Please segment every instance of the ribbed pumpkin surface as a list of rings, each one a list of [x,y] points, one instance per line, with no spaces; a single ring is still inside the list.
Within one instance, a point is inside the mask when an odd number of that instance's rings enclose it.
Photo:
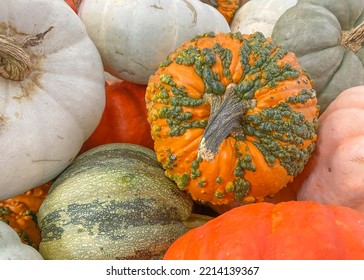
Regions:
[[[356,259],[364,260],[364,214],[347,207],[335,205],[324,205],[310,201],[292,201],[275,204],[265,202],[241,206],[233,209],[208,222],[204,225],[191,230],[174,242],[170,247],[165,255],[164,259],[234,259],[238,260],[249,259],[301,260]]]
[[[188,218],[191,213],[192,207],[191,201],[182,194],[171,180],[165,177],[162,169],[156,159],[153,151],[138,145],[119,143],[99,146],[82,154],[57,178],[40,208],[38,214],[38,220],[42,235],[40,246],[40,252],[45,259],[151,259],[160,258],[167,248],[176,238],[185,233],[186,229],[182,222]]]

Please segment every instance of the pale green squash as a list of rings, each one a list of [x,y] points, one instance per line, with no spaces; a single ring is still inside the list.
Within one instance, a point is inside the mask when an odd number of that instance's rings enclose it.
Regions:
[[[44,259],[160,259],[171,243],[188,230],[184,223],[190,215],[192,210],[192,203],[190,199],[177,189],[174,183],[164,176],[164,171],[156,160],[154,152],[141,146],[132,144],[119,143],[99,146],[82,154],[57,178],[40,208],[38,214],[38,220],[42,235],[40,246],[40,251]]]

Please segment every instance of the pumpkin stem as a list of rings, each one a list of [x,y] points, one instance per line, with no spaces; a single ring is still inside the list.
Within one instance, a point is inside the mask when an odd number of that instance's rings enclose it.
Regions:
[[[225,93],[221,96],[206,94],[203,96],[209,100],[211,108],[210,117],[199,146],[198,153],[202,159],[210,161],[214,159],[223,140],[230,135],[236,136],[241,134],[242,125],[241,124],[241,119],[247,111],[256,105],[256,100],[242,100],[236,93],[236,84],[232,83],[226,87]]]
[[[36,34],[36,35],[25,40],[25,42],[21,45],[16,43],[14,39],[8,37],[0,34],[0,74],[3,78],[8,79],[15,81],[20,81],[25,79],[30,72],[32,65],[31,58],[29,54],[25,49],[28,47],[36,46],[42,43],[44,37],[53,27],[52,25],[49,29],[42,33]]]
[[[214,219],[214,217],[206,215],[194,213],[191,213],[191,214],[187,220],[182,223],[187,227],[188,230],[204,225],[207,222],[213,219]]]
[[[3,78],[18,81],[24,80],[24,79],[29,73],[32,65],[30,55],[20,46],[15,43],[11,38],[7,38],[6,36],[0,35],[0,74]]]
[[[364,20],[362,23],[355,28],[352,29],[348,31],[343,32],[342,37],[342,42],[341,44],[347,48],[351,49],[352,51],[356,53],[357,52],[361,49],[362,45],[364,42]]]

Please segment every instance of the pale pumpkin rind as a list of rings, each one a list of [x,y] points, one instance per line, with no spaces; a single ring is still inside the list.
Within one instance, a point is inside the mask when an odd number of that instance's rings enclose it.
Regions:
[[[6,200],[45,183],[59,175],[77,155],[83,143],[93,132],[101,118],[105,104],[105,88],[104,69],[100,55],[93,42],[87,34],[85,27],[79,18],[64,1],[32,0],[1,1],[0,16],[0,171],[0,200]]]
[[[43,260],[43,258],[37,250],[31,246],[23,243],[20,238],[16,232],[11,226],[4,222],[0,220],[0,260]]]
[[[226,204],[234,201],[243,202],[252,202],[262,200],[265,196],[275,194],[297,175],[303,168],[315,146],[318,110],[316,104],[316,99],[309,75],[301,69],[295,56],[261,34],[243,35],[239,33],[219,34],[209,33],[194,38],[169,55],[149,81],[146,93],[148,116],[155,144],[154,148],[158,159],[166,170],[165,174],[177,183],[180,189],[188,191],[194,200],[207,201],[213,204]]]
[[[319,118],[319,125],[317,146],[310,159],[302,172],[295,179],[291,184],[293,188],[297,190],[297,200],[310,200],[325,204],[334,204],[349,207],[364,213],[364,125],[364,86],[356,86],[348,89],[339,94],[335,100],[329,105],[325,111]]]
[[[156,160],[154,152],[144,147],[132,144],[119,143],[99,146],[80,155],[69,168],[57,178],[49,192],[48,196],[41,206],[37,215],[42,237],[39,249],[42,255],[46,259],[159,259],[171,243],[178,237],[188,230],[183,223],[190,216],[192,209],[192,201],[179,190],[174,183],[164,176],[163,170]]]

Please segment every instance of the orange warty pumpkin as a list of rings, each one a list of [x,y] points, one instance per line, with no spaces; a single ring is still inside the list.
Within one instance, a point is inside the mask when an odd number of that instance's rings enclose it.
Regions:
[[[261,201],[268,195],[273,195],[278,192],[302,170],[315,147],[318,111],[316,98],[309,75],[302,70],[294,54],[284,50],[269,38],[267,39],[260,33],[245,36],[239,33],[219,34],[210,33],[199,36],[184,44],[169,56],[160,66],[154,75],[150,77],[146,93],[148,118],[155,143],[154,147],[158,159],[164,167],[166,176],[175,181],[180,189],[188,191],[194,200],[205,201],[215,204],[226,204],[236,201],[243,203]]]
[[[230,24],[236,12],[240,6],[240,0],[201,0],[201,1],[214,7],[223,15],[229,24]]]
[[[82,153],[92,148],[103,144],[116,143],[129,143],[141,145],[151,149],[153,149],[153,140],[151,136],[150,126],[147,120],[147,114],[145,96],[146,86],[118,80],[106,83],[106,102],[105,109],[100,122],[93,134],[85,141],[80,151]]]
[[[47,195],[52,182],[47,183],[32,189],[22,194],[0,202],[0,221],[6,222],[8,224],[18,233],[23,243],[30,245],[37,249],[40,242],[40,230],[37,223],[36,215],[41,204]]]
[[[195,260],[202,259],[225,259],[292,260],[319,259],[323,260],[336,259],[364,259],[364,214],[345,206],[320,204],[312,201],[291,201],[276,204],[264,202],[241,206],[233,209],[209,221],[205,224],[189,231],[174,242],[166,252],[164,259],[191,259]]]

